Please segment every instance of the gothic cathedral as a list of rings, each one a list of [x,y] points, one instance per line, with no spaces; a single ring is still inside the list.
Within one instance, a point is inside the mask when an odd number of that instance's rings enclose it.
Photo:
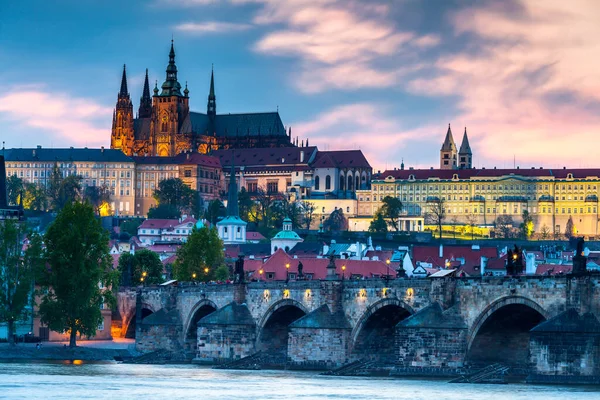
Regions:
[[[137,118],[133,114],[133,106],[127,86],[126,70],[124,65],[120,89],[113,117],[111,140],[111,149],[121,149],[126,155],[173,156],[186,151],[193,151],[205,154],[217,149],[271,147],[288,147],[293,145],[291,138],[291,128],[286,131],[278,112],[231,114],[217,114],[214,78],[214,70],[211,74],[210,87],[206,113],[189,111],[189,91],[186,85],[183,91],[178,79],[174,47],[172,41],[166,73],[166,79],[159,90],[156,83],[151,97],[147,70]]]

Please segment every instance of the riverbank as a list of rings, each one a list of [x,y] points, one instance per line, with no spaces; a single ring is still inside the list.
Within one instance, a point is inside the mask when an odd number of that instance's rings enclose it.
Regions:
[[[97,342],[87,341],[81,341],[76,348],[70,348],[66,343],[58,342],[45,342],[38,348],[34,343],[22,343],[12,346],[5,343],[0,344],[0,362],[13,361],[54,361],[71,360],[94,361],[113,361],[131,357],[137,355],[130,347],[128,343],[122,343],[110,341]]]

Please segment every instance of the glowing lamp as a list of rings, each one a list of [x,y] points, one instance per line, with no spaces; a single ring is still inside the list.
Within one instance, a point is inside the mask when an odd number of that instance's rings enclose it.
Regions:
[[[205,274],[208,274],[209,273],[209,269],[210,268],[206,267],[204,269]]]
[[[312,296],[311,290],[310,289],[306,289],[305,294],[306,297],[309,298]]]
[[[290,293],[289,289],[284,289],[283,294],[283,298],[287,298],[285,299],[289,298],[290,294]]]
[[[409,297],[413,297],[414,295],[414,289],[412,288],[408,288],[406,291],[406,296]]]
[[[197,275],[196,273],[193,273],[192,276],[193,279],[196,279]]]
[[[287,270],[288,269],[290,268],[290,264],[288,263],[287,262],[285,266]]]

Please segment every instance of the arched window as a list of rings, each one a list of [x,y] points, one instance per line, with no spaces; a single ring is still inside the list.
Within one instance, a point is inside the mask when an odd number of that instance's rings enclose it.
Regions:
[[[350,190],[351,191],[353,187],[353,179],[351,175],[349,175],[347,181],[348,181],[347,190]]]
[[[317,176],[316,175],[315,180],[314,186],[316,191],[320,190],[320,178],[321,177]]]
[[[329,175],[326,176],[325,186],[325,190],[330,190],[331,188],[331,176]]]
[[[356,181],[355,188],[357,190],[359,190],[361,188],[360,183],[360,178],[357,174],[355,181]]]
[[[345,180],[343,175],[341,176],[340,176],[339,180],[340,184],[339,185],[339,190],[346,190],[344,189],[345,185]]]

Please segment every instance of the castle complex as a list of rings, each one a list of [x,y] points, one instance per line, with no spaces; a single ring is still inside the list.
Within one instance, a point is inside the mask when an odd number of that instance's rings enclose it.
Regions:
[[[186,151],[192,151],[205,154],[212,150],[232,148],[285,147],[293,146],[291,139],[291,128],[287,133],[278,112],[231,114],[217,114],[214,75],[212,71],[206,113],[189,111],[189,91],[186,83],[185,88],[179,83],[173,42],[169,54],[169,61],[166,71],[166,78],[160,89],[156,83],[151,96],[147,69],[137,116],[134,117],[133,106],[127,84],[126,70],[124,66],[121,84],[113,117],[111,139],[111,149],[121,149],[126,155],[151,156],[174,156]]]

